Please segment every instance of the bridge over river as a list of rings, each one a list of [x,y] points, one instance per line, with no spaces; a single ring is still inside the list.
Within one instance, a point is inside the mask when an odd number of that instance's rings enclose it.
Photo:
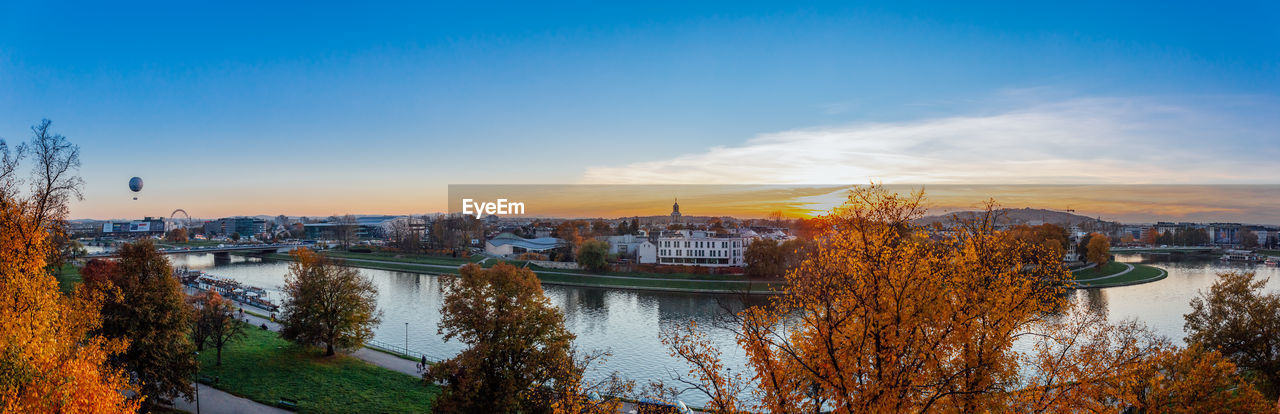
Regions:
[[[232,252],[246,252],[264,254],[287,252],[294,249],[305,246],[305,244],[293,243],[281,243],[277,244],[234,245],[199,247],[171,248],[157,250],[162,254],[213,253],[215,258],[222,257],[227,257]],[[118,251],[114,250],[90,254],[81,256],[86,259],[99,258],[110,258],[118,256]]]

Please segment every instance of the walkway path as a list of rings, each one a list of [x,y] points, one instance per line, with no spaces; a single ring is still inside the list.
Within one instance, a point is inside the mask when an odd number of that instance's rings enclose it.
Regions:
[[[382,352],[365,347],[362,347],[349,355],[367,362],[376,366],[404,373],[411,376],[418,377],[422,374],[417,370],[415,362]],[[280,325],[265,318],[247,313],[243,316],[247,322],[254,326],[267,325],[268,329],[276,332],[280,332]]]
[[[1086,279],[1077,279],[1076,282],[1093,282],[1110,279],[1124,275],[1134,270],[1134,266],[1130,264],[1126,263],[1120,263],[1126,266],[1126,269],[1120,272],[1110,275],[1096,278]]]
[[[292,412],[259,403],[245,398],[239,397],[204,384],[197,384],[199,396],[199,413],[205,414],[287,414]],[[196,401],[189,402],[179,397],[174,403],[174,408],[192,413],[197,413]]]

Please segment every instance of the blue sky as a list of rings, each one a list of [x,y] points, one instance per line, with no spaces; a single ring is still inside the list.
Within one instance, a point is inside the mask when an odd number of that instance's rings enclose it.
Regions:
[[[444,210],[447,183],[697,182],[992,182],[1273,183],[1280,160],[1280,8],[1274,3],[1073,2],[1055,5],[942,2],[755,4],[746,2],[605,4],[573,3],[435,5],[418,3],[214,2],[99,3],[13,2],[0,5],[0,136],[12,142],[27,138],[27,127],[44,118],[82,147],[87,200],[72,207],[77,217],[132,217],[184,208],[198,216],[249,214],[413,213]],[[125,182],[135,174],[148,180],[142,198],[129,201]],[[674,178],[664,171],[693,171]]]

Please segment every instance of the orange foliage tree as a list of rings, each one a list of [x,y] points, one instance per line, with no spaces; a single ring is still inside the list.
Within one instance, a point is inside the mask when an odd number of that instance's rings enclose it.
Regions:
[[[524,412],[613,413],[618,412],[619,402],[612,399],[594,401],[587,396],[595,389],[607,396],[615,396],[631,387],[624,382],[614,380],[589,384],[583,381],[582,373],[587,365],[602,358],[602,354],[594,353],[579,358],[572,346],[574,335],[565,328],[563,316],[544,295],[536,275],[530,270],[500,263],[487,270],[471,263],[461,268],[459,276],[442,278],[445,294],[439,331],[446,340],[458,340],[468,346],[456,356],[431,366],[424,375],[426,382],[444,382],[444,389],[435,402],[435,412]]]
[[[1138,324],[1109,325],[1103,316],[1074,308],[1062,294],[1069,274],[1062,264],[1060,250],[1044,243],[1029,243],[995,229],[991,203],[986,214],[931,232],[912,223],[924,214],[923,193],[901,195],[873,186],[853,189],[848,202],[821,219],[823,229],[815,238],[817,246],[798,268],[787,273],[788,286],[766,306],[750,307],[736,314],[730,326],[748,358],[749,373],[733,372],[720,363],[718,351],[695,326],[667,330],[664,339],[673,354],[690,362],[689,376],[677,379],[708,395],[707,409],[718,412],[761,411],[773,412],[1036,411],[1114,410],[1139,404],[1136,380],[1168,345]]]
[[[19,197],[12,184],[12,159],[4,152],[4,170],[0,171],[0,239],[0,412],[39,412],[84,413],[135,412],[140,405],[137,401],[127,401],[121,392],[132,389],[124,372],[106,367],[107,357],[123,350],[127,343],[88,335],[99,325],[98,307],[101,298],[90,295],[65,296],[60,293],[55,279],[46,269],[46,258],[51,248],[48,238],[48,216],[34,202]]]

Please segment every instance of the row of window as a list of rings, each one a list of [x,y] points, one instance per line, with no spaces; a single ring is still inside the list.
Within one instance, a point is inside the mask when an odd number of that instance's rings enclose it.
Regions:
[[[735,257],[740,256],[740,250],[732,250],[731,254],[729,250],[704,250],[660,249],[659,254],[661,256],[682,256],[686,255],[694,257]]]
[[[724,259],[686,258],[661,258],[659,263],[666,264],[709,264],[732,265],[740,265],[741,263],[736,260]]]
[[[717,243],[719,243],[721,248],[730,248],[730,241],[683,241],[683,248],[715,248]],[[681,241],[664,240],[662,243],[662,247],[680,247]],[[741,247],[741,240],[735,240],[731,242],[733,248],[737,248]]]

